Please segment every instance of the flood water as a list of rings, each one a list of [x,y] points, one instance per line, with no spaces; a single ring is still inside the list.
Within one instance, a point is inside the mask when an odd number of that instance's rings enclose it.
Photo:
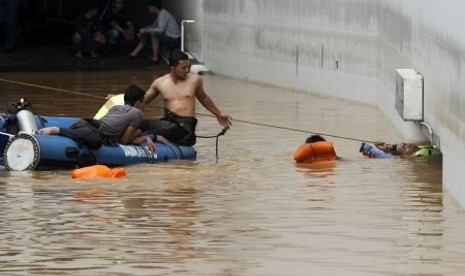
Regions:
[[[310,135],[306,131],[372,141],[399,142],[402,138],[380,111],[371,106],[238,81],[218,76],[204,76],[204,83],[207,91],[219,107],[234,118],[233,127],[219,141],[218,163],[215,160],[215,139],[197,139],[197,161],[177,161],[153,165],[147,164],[127,167],[128,176],[122,179],[72,180],[68,171],[0,172],[0,275],[465,275],[465,214],[447,192],[442,190],[441,163],[436,160],[369,159],[359,154],[360,141],[327,136],[334,144],[337,153],[343,159],[335,164],[306,167],[295,166],[292,152]],[[0,90],[2,104],[24,97],[31,101],[39,113],[46,115],[92,116],[103,103],[106,93],[121,93],[130,82],[147,88],[153,77],[164,73],[146,70],[138,72],[36,73],[7,74],[1,75]],[[212,135],[221,131],[220,125],[198,104],[198,135]],[[147,116],[161,116],[160,101],[147,107]],[[5,78],[24,84],[4,82]],[[25,83],[56,88],[34,87]]]

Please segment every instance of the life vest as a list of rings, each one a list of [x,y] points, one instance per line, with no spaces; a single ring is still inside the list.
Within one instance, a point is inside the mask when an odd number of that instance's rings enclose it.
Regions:
[[[125,104],[124,99],[124,94],[119,94],[111,96],[99,110],[96,114],[95,114],[93,119],[98,120],[104,116],[113,106],[118,105],[123,105]]]
[[[126,171],[123,167],[119,167],[112,169],[106,166],[102,165],[95,165],[86,167],[76,169],[71,172],[71,177],[75,179],[94,178],[98,177],[109,178],[118,178],[126,176]]]
[[[441,155],[441,154],[440,150],[433,146],[419,146],[419,150],[412,154],[412,157],[419,157],[436,156]]]
[[[331,162],[337,160],[337,156],[332,143],[325,141],[317,141],[319,142],[307,143],[302,145],[298,147],[294,154],[294,158],[297,163],[306,163],[308,164],[322,162]]]

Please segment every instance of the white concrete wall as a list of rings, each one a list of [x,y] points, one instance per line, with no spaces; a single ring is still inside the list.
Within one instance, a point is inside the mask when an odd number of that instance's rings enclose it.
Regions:
[[[371,62],[377,58],[377,11],[375,1],[299,0],[260,0],[252,1],[204,0],[205,28],[204,48],[206,65],[214,72],[244,79],[276,85],[288,88],[327,94],[359,101],[374,103],[376,98],[377,72],[376,63]]]
[[[429,0],[398,0],[384,1],[380,0],[378,10],[378,35],[380,43],[378,51],[379,58],[378,63],[378,103],[395,125],[403,132],[406,137],[410,137],[415,128],[410,124],[403,123],[393,108],[392,104],[395,92],[394,71],[395,67],[413,68],[422,73],[425,81],[424,100],[424,120],[429,124],[440,139],[440,143],[443,154],[443,186],[465,207],[465,130],[465,77],[463,68],[465,56],[465,18],[463,14],[465,7],[465,0],[449,0],[445,1]]]
[[[193,33],[202,37],[191,38],[192,48],[213,72],[242,79],[344,98],[378,105],[407,139],[420,139],[424,137],[418,124],[401,120],[395,109],[395,68],[413,68],[423,74],[425,81],[424,118],[440,139],[440,145],[443,152],[443,184],[465,207],[465,134],[465,80],[463,71],[465,55],[465,16],[465,1],[461,0],[289,0],[180,0],[169,2],[178,5],[190,4],[184,11],[184,17],[196,17],[198,30]]]

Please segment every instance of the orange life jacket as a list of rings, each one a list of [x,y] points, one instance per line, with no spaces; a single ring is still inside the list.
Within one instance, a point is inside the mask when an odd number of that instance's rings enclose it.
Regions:
[[[71,173],[71,177],[75,179],[92,178],[98,177],[111,178],[117,178],[126,176],[126,170],[122,167],[111,169],[109,167],[102,165],[94,165],[73,170]]]
[[[332,143],[325,141],[317,141],[319,142],[307,143],[302,145],[298,147],[294,154],[294,158],[297,163],[306,163],[308,164],[322,162],[335,161],[337,160],[337,156]]]

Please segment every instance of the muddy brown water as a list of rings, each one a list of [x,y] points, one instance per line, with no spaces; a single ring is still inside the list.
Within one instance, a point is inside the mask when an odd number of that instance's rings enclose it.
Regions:
[[[303,167],[294,165],[292,154],[309,134],[302,131],[317,132],[364,140],[400,141],[401,137],[380,111],[371,106],[229,79],[219,76],[204,76],[204,83],[207,91],[219,107],[236,119],[232,128],[219,141],[219,160],[215,160],[215,139],[199,139],[196,148],[199,157],[194,161],[176,161],[154,165],[146,164],[127,167],[128,177],[116,180],[71,180],[67,170],[20,172],[0,172],[0,275],[463,275],[465,271],[465,228],[463,211],[441,185],[441,160],[368,159],[359,154],[360,141],[329,137],[342,160],[333,165]],[[1,105],[24,96],[33,103],[38,112],[45,115],[92,116],[103,103],[106,93],[119,93],[131,82],[147,88],[153,77],[164,73],[146,70],[126,72],[56,73],[2,74],[0,83]],[[222,130],[216,121],[198,104],[198,135],[212,135]],[[162,112],[159,100],[147,108],[147,116],[160,116]],[[3,80],[27,83],[35,86],[7,82]]]

